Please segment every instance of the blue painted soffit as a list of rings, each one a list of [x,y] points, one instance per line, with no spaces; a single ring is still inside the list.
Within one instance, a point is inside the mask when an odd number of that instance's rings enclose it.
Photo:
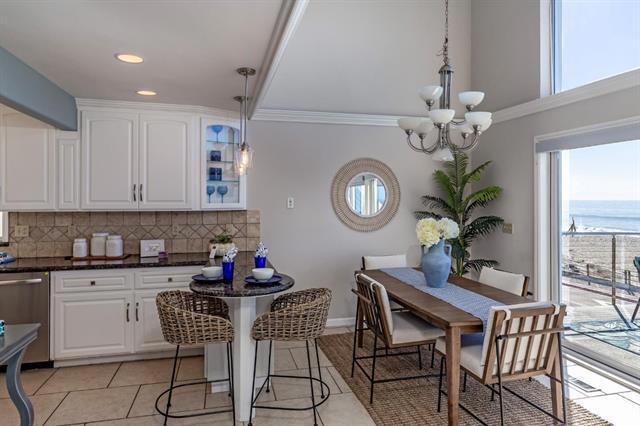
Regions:
[[[62,130],[77,131],[77,111],[75,98],[9,52],[0,46],[0,102],[10,107],[40,120]]]

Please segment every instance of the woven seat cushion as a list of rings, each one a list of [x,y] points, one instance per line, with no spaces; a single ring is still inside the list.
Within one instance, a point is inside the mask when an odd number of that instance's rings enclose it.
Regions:
[[[444,335],[444,332],[421,319],[408,312],[392,312],[393,321],[392,344],[399,344],[424,341],[430,341]]]

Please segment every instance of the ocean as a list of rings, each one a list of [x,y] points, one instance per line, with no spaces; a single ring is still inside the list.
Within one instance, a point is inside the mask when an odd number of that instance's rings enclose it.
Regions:
[[[592,200],[569,200],[568,211],[563,211],[563,231],[567,231],[574,219],[577,231],[607,231],[630,232],[640,232],[640,200],[618,200],[614,201]]]

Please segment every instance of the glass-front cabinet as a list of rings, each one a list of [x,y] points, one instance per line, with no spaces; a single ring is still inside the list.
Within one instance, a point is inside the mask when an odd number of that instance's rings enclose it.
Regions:
[[[201,206],[203,210],[210,209],[246,209],[246,176],[238,176],[234,169],[234,151],[240,142],[239,122],[209,118],[203,118],[201,128],[201,156],[202,160],[201,173]]]

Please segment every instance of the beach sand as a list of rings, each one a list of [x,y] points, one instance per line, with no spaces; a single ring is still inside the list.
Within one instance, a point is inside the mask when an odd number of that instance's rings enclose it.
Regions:
[[[590,235],[579,234],[575,235],[563,235],[562,240],[563,270],[585,274],[589,263],[590,275],[600,278],[611,280],[612,260],[612,235]],[[640,280],[638,276],[638,272],[633,264],[633,258],[640,255],[640,235],[616,235],[616,280],[620,283],[625,283],[625,271],[631,271],[631,285],[640,286]]]

